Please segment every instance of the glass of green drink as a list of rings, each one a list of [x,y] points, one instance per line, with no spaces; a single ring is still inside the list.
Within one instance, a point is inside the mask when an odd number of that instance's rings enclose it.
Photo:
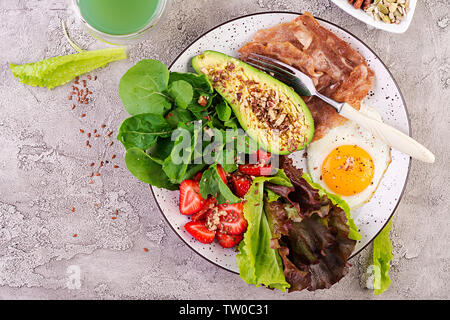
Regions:
[[[169,0],[73,0],[77,12],[82,22],[90,33],[95,37],[106,42],[119,45],[130,43],[148,32],[149,30],[154,28],[164,15],[168,6]]]

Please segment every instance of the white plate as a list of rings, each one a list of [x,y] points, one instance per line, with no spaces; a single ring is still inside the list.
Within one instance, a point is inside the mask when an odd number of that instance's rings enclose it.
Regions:
[[[410,9],[405,18],[398,24],[388,24],[381,21],[376,21],[373,17],[369,15],[361,9],[355,9],[353,5],[349,4],[347,0],[331,0],[333,3],[349,14],[358,19],[376,28],[390,32],[395,33],[404,33],[409,27],[412,21],[416,6],[418,0],[411,0],[409,5]]]
[[[214,50],[238,57],[238,49],[245,43],[250,41],[257,30],[295,19],[299,15],[295,13],[270,12],[250,15],[235,19],[212,29],[195,41],[179,55],[170,67],[170,71],[187,72],[193,72],[191,65],[192,57],[206,50]],[[391,163],[371,201],[359,209],[351,212],[363,238],[357,243],[354,256],[367,245],[382,229],[395,210],[400,200],[408,176],[410,157],[393,150]],[[322,25],[329,29],[348,42],[366,58],[370,66],[375,72],[376,78],[373,87],[365,101],[369,105],[376,109],[383,117],[384,121],[404,132],[409,133],[409,122],[406,107],[401,93],[392,76],[380,59],[361,41],[346,31],[335,25],[319,19]],[[157,204],[169,224],[185,243],[199,254],[211,262],[232,272],[239,272],[234,258],[236,253],[233,249],[224,249],[216,243],[205,245],[197,241],[184,230],[184,226],[190,219],[180,214],[178,200],[179,192],[156,188],[152,188]],[[299,166],[305,166],[301,151],[291,156]]]

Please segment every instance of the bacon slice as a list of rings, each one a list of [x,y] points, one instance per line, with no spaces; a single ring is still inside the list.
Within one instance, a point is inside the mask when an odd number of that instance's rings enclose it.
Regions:
[[[374,78],[374,73],[368,66],[364,58],[346,42],[327,29],[321,26],[310,13],[306,12],[293,21],[277,25],[271,28],[258,31],[251,42],[245,44],[239,51],[243,60],[251,53],[256,53],[278,59],[300,70],[311,77],[315,83],[317,89],[322,93],[340,102],[344,101],[359,109],[360,104],[371,88]],[[315,97],[304,97],[315,121],[315,130],[314,140],[318,140],[326,134],[330,129],[343,124],[346,120],[337,114],[333,108]]]

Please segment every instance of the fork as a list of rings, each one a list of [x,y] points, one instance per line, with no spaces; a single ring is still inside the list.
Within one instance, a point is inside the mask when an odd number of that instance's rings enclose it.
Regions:
[[[339,115],[353,121],[366,129],[390,146],[416,159],[429,163],[434,163],[436,157],[430,151],[418,142],[395,128],[377,120],[368,117],[344,102],[338,102],[318,92],[315,87],[313,80],[307,75],[287,64],[272,58],[253,53],[250,53],[246,61],[250,65],[269,74],[293,88],[300,96],[316,96],[335,108]]]

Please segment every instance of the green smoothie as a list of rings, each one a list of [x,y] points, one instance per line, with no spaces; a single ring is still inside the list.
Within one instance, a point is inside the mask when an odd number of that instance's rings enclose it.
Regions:
[[[78,0],[78,4],[81,14],[88,24],[97,30],[104,33],[114,35],[124,35],[133,33],[138,31],[145,27],[150,22],[157,12],[160,0]]]

